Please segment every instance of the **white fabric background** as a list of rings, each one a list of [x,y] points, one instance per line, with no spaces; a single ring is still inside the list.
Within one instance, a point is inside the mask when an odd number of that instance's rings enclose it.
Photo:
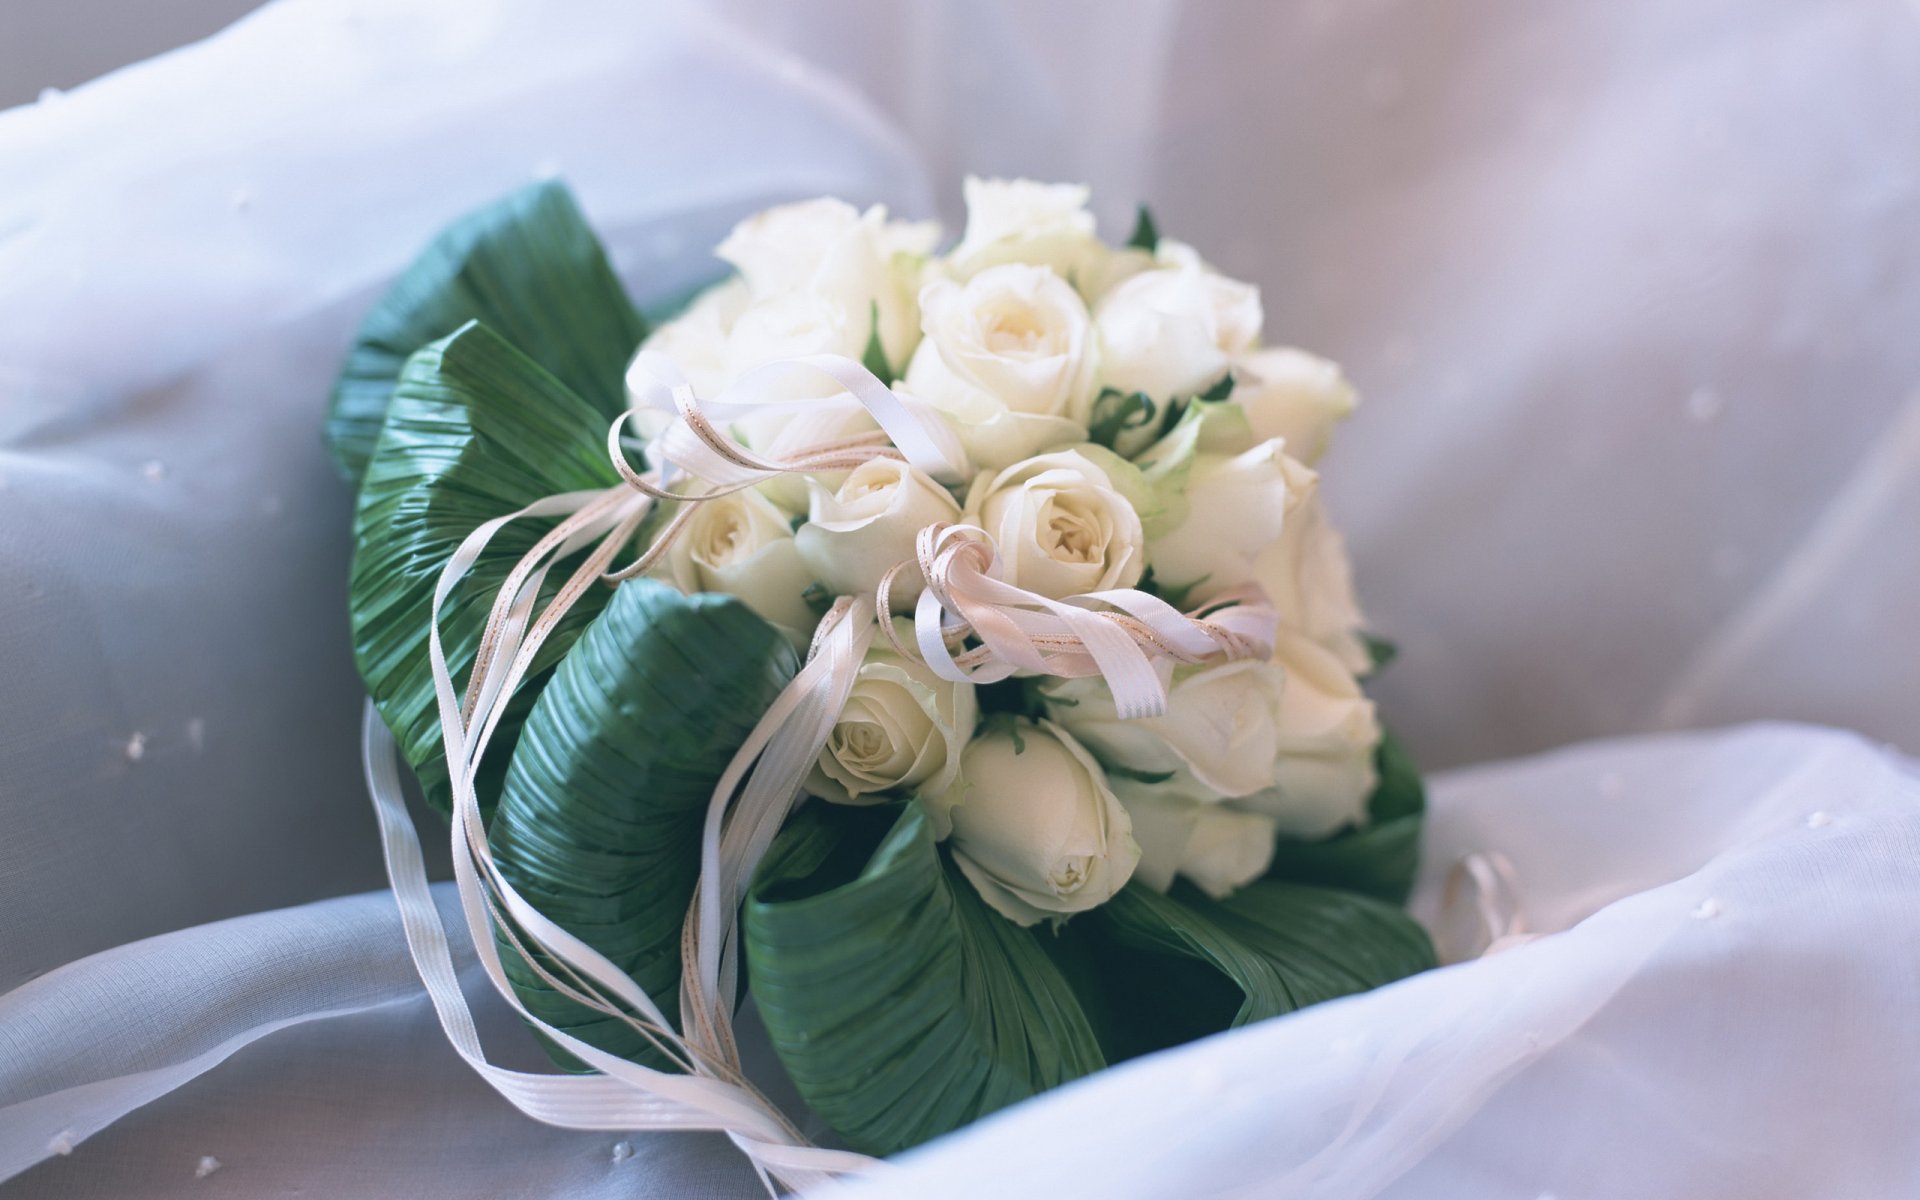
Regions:
[[[413,993],[391,922],[377,896],[264,913],[381,882],[353,744],[359,696],[344,636],[348,497],[318,443],[323,393],[355,319],[386,279],[445,220],[539,173],[565,173],[640,294],[662,294],[706,270],[702,252],[736,215],[776,199],[829,192],[954,216],[962,169],[1086,179],[1113,234],[1145,198],[1168,230],[1264,288],[1270,336],[1341,358],[1367,399],[1324,468],[1374,623],[1404,647],[1380,688],[1387,715],[1429,765],[1468,762],[1588,738],[1770,716],[1817,720],[1918,746],[1920,536],[1920,9],[1896,2],[1349,3],[705,4],[285,0],[211,41],[0,119],[0,990],[133,939],[174,931],[0,996],[0,1175],[139,1090],[66,1088],[193,1059],[272,1021],[309,1018],[8,1186],[7,1196],[311,1191],[335,1194],[733,1195],[746,1180],[723,1155],[551,1131],[527,1124],[460,1072]],[[1352,1104],[1352,1074],[1292,1070],[1301,1048],[1364,1013],[1426,1015],[1533,984],[1501,1035],[1587,995],[1599,1014],[1443,1114],[1394,1106],[1316,1166],[1316,1195],[1910,1195],[1920,1184],[1911,1150],[1916,921],[1911,784],[1862,743],[1771,727],[1721,738],[1621,745],[1456,778],[1437,798],[1430,876],[1467,848],[1508,847],[1549,930],[1612,906],[1570,935],[1224,1040],[1272,1087],[1218,1133],[1270,1195],[1329,1134],[1312,1104]],[[1097,1081],[929,1152],[923,1171],[1020,1193],[1023,1138],[1135,1112],[1128,1081],[1185,1069],[1182,1055]],[[1090,1132],[1058,1158],[1143,1196],[1165,1180]],[[1637,891],[1684,879],[1729,897],[1725,918],[1688,924],[1696,891]],[[1813,806],[1858,817],[1789,835]],[[1417,1046],[1392,1087],[1437,1068]],[[504,1161],[516,1174],[485,1186],[470,1172]]]

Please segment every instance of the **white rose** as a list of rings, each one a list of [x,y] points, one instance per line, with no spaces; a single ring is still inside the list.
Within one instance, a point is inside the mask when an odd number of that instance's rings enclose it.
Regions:
[[[1279,714],[1279,751],[1273,788],[1231,801],[1234,807],[1275,818],[1280,833],[1304,839],[1320,838],[1365,819],[1367,801],[1378,781],[1373,757],[1381,735],[1372,702],[1363,695],[1354,676],[1333,654],[1307,636],[1282,628],[1275,660],[1287,673]]]
[[[986,731],[963,750],[959,777],[944,796],[928,804],[937,832],[949,836],[955,862],[989,905],[1020,925],[1093,908],[1113,896],[1129,879],[1141,853],[1131,834],[1131,822],[1090,754],[1048,721]]]
[[[1143,525],[1134,500],[1118,489],[1117,482],[1092,456],[1099,447],[1045,454],[1017,463],[994,475],[981,474],[969,494],[965,512],[968,522],[984,529],[993,540],[1001,561],[1002,578],[1009,584],[1055,599],[1101,590],[1133,587],[1141,579],[1146,561]],[[1128,466],[1114,459],[1117,469]]]
[[[1351,567],[1341,535],[1329,524],[1319,492],[1317,473],[1286,455],[1280,460],[1287,476],[1289,502],[1279,538],[1265,548],[1254,563],[1253,577],[1265,591],[1280,616],[1282,624],[1297,629],[1332,652],[1345,669],[1355,674],[1366,674],[1372,663],[1360,631],[1365,625],[1355,594]]]
[[[840,297],[817,292],[792,291],[753,301],[742,310],[729,330],[726,361],[727,376],[730,381],[772,361],[818,354],[834,354],[858,359],[866,342],[869,316]],[[780,400],[822,397],[841,391],[841,385],[821,373],[796,372],[780,380],[771,394]]]
[[[738,596],[760,616],[791,635],[807,635],[819,620],[801,596],[814,581],[796,549],[788,518],[770,500],[749,489],[701,502],[655,571],[685,593],[720,592]]]
[[[1245,796],[1273,787],[1281,748],[1281,720],[1287,682],[1286,672],[1268,661],[1240,660],[1177,668],[1168,691],[1168,710],[1160,716],[1127,720],[1119,717],[1110,688],[1099,678],[1048,679],[1040,690],[1049,716],[1102,760],[1163,795],[1199,801]]]
[[[1256,578],[1256,566],[1281,537],[1296,502],[1289,485],[1296,476],[1289,470],[1281,441],[1271,440],[1235,455],[1202,452],[1193,455],[1179,507],[1185,516],[1165,529],[1157,528],[1148,545],[1148,558],[1162,587],[1186,590],[1189,601],[1199,602]]]
[[[1072,288],[1046,268],[1006,264],[984,270],[963,286],[944,279],[931,282],[919,295],[924,338],[905,375],[905,388],[952,417],[975,463],[992,470],[1042,451],[1086,439],[1085,418],[1093,399],[1095,360],[1091,323],[1084,304]]]
[[[942,797],[953,783],[979,714],[972,684],[943,680],[922,662],[901,657],[881,642],[867,653],[851,691],[808,782],[807,791],[835,803],[875,804],[893,795],[921,792]],[[911,630],[902,626],[899,633],[910,642]]]
[[[1288,454],[1309,465],[1319,460],[1330,443],[1334,426],[1352,413],[1358,397],[1335,363],[1293,348],[1261,349],[1242,356],[1233,363],[1233,390],[1228,398],[1242,407],[1256,438],[1284,438]]]
[[[1125,392],[1143,392],[1157,401],[1198,393],[1212,386],[1226,373],[1232,360],[1257,344],[1263,318],[1258,289],[1194,264],[1156,268],[1125,279],[1101,298],[1095,312],[1101,355],[1101,384]]]
[[[800,353],[839,353],[860,358],[870,336],[876,329],[890,364],[904,363],[919,338],[915,295],[920,261],[931,251],[938,229],[930,224],[888,223],[884,207],[874,206],[863,213],[840,200],[820,199],[770,208],[739,223],[717,249],[717,255],[734,266],[746,282],[753,302],[730,329],[729,363],[735,375],[771,360]]]
[[[988,268],[1010,262],[1050,267],[1056,274],[1077,285],[1096,275],[1109,252],[1096,236],[1094,218],[1087,208],[1089,189],[1083,185],[1045,184],[1029,180],[967,178],[963,186],[968,213],[965,233],[946,259],[945,268],[955,278],[963,281]]]
[[[705,290],[678,316],[654,329],[641,348],[665,353],[685,375],[699,396],[715,395],[732,381],[728,360],[728,334],[735,319],[751,299],[745,282],[733,277]],[[654,436],[671,418],[671,412],[649,408],[643,414],[645,436]],[[629,375],[629,388],[636,382],[651,383],[650,375],[641,380]]]
[[[959,522],[961,508],[945,489],[917,469],[894,459],[875,458],[850,471],[832,491],[816,480],[809,480],[809,520],[794,535],[798,551],[815,578],[836,595],[872,596],[883,575],[899,562],[915,559],[917,534],[929,524]],[[904,611],[916,600],[925,581],[917,570],[903,572],[889,595],[898,609]]]
[[[1116,778],[1111,781],[1113,790],[1129,814],[1142,855],[1133,878],[1161,892],[1168,890],[1176,875],[1186,877],[1215,899],[1224,899],[1239,888],[1263,875],[1272,862],[1278,824],[1270,817],[1217,804],[1166,795],[1161,790]]]

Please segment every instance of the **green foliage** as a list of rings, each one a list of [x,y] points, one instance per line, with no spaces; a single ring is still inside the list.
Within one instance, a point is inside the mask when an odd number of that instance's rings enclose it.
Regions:
[[[1435,965],[1434,951],[1425,932],[1402,909],[1352,892],[1266,880],[1247,886],[1225,901],[1214,901],[1183,883],[1166,896],[1135,883],[1070,928],[1089,938],[1101,980],[1127,982],[1129,1001],[1103,1028],[1104,1043],[1113,1059],[1151,1051],[1389,983]]]
[[[736,598],[715,595],[686,596],[665,584],[642,579],[624,583],[558,667],[530,713],[512,756],[488,840],[504,876],[541,912],[607,956],[645,989],[671,1021],[677,1017],[681,930],[699,871],[701,831],[712,790],[732,756],[797,667],[786,640]],[[503,957],[517,992],[533,1014],[612,1054],[665,1066],[632,1027],[561,997],[510,952]]]
[[[1018,927],[989,908],[936,845],[925,812],[915,802],[896,808],[860,810],[814,803],[796,817],[781,835],[757,877],[744,912],[744,942],[753,994],[781,1058],[805,1101],[856,1149],[890,1154],[954,1129],[993,1111],[1103,1067],[1105,1060],[1073,989],[1042,943],[1052,934]]]
[[[432,594],[441,571],[462,540],[478,526],[551,494],[616,485],[619,481],[603,450],[606,421],[565,385],[483,326],[471,324],[416,353],[403,370],[359,495],[349,601],[355,655],[364,683],[435,808],[448,812],[450,799],[427,649]],[[442,638],[454,680],[465,682],[494,593],[516,562],[556,522],[526,518],[501,530],[442,610]],[[511,745],[547,669],[558,661],[610,594],[598,587],[589,590],[554,630],[502,721],[480,779],[482,800],[492,797]],[[567,574],[565,564],[549,574],[545,595],[556,592]]]
[[[539,363],[603,416],[602,428],[625,407],[624,370],[647,330],[611,269],[601,246],[563,183],[543,182],[521,189],[469,215],[447,228],[404,270],[362,322],[333,391],[326,428],[329,448],[344,478],[357,483],[365,471],[402,368],[416,350],[476,319]]]
[[[1372,670],[1376,672],[1391,663],[1398,656],[1398,647],[1396,643],[1388,639],[1369,634],[1362,635]]]
[[[1105,388],[1097,396],[1091,408],[1088,440],[1112,450],[1123,432],[1145,427],[1153,423],[1159,408],[1145,392],[1126,393],[1112,388]]]
[[[1160,236],[1152,214],[1145,204],[1139,204],[1137,208],[1135,225],[1125,245],[1129,248],[1144,250],[1149,253],[1156,252]]]
[[[1208,403],[1223,403],[1231,396],[1234,386],[1232,371],[1227,371],[1217,380],[1194,396],[1195,400]]]
[[[871,319],[870,333],[863,352],[862,363],[871,372],[882,381],[892,384],[896,377],[888,360],[879,332],[879,314],[877,300],[870,303]]]
[[[1424,818],[1425,792],[1421,777],[1399,741],[1389,733],[1384,735],[1375,755],[1380,780],[1368,804],[1368,823],[1317,842],[1280,841],[1267,877],[1344,888],[1396,904],[1404,904],[1411,892],[1418,866],[1420,837]]]

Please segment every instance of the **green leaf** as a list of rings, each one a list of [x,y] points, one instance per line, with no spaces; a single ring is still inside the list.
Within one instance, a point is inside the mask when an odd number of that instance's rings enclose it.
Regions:
[[[797,666],[787,640],[735,598],[710,594],[688,596],[650,579],[625,582],[559,665],[535,704],[515,748],[488,836],[502,873],[537,909],[626,970],[654,999],[669,1020],[677,1020],[681,930],[700,867],[700,836],[712,789],[738,748]],[[660,1067],[666,1063],[633,1028],[556,994],[516,955],[506,954],[506,966],[519,996],[533,1014],[609,1052]]]
[[[362,322],[332,394],[326,429],[330,450],[344,478],[356,483],[365,470],[402,367],[417,349],[477,318],[548,370],[605,417],[602,427],[625,407],[624,370],[647,331],[567,188],[559,182],[543,182],[521,189],[465,217],[445,230],[404,270]]]
[[[1387,732],[1375,753],[1380,780],[1368,803],[1369,823],[1316,842],[1280,841],[1267,877],[1349,889],[1395,904],[1404,904],[1411,892],[1418,867],[1420,836],[1424,817],[1425,793],[1420,775],[1398,740]]]
[[[1207,388],[1195,395],[1194,400],[1212,403],[1224,403],[1231,395],[1234,388],[1233,373],[1229,370]]]
[[[1122,778],[1149,785],[1162,783],[1172,778],[1175,773],[1171,771],[1161,772],[1144,771],[1115,764],[1102,764],[1103,769],[1108,776]]]
[[[1125,245],[1130,248],[1140,249],[1151,253],[1156,252],[1160,235],[1151,213],[1146,204],[1137,205],[1136,224]]]
[[[1122,1018],[1103,1029],[1109,1054],[1117,1059],[1151,1051],[1383,985],[1436,965],[1432,944],[1422,928],[1397,907],[1352,892],[1262,880],[1244,888],[1225,901],[1215,901],[1182,882],[1164,896],[1136,882],[1069,929],[1090,938],[1105,986],[1125,986],[1132,991]]]
[[[863,353],[862,364],[879,379],[890,384],[896,381],[880,336],[878,307],[877,300],[870,302],[871,319],[870,334]]]
[[[471,324],[414,355],[403,371],[359,495],[349,601],[355,656],[362,678],[434,807],[446,813],[450,801],[427,651],[431,599],[439,574],[461,541],[477,526],[554,493],[614,486],[620,481],[606,457],[604,418],[558,380],[482,325]],[[555,521],[524,518],[502,529],[441,612],[442,637],[455,683],[463,684],[496,590],[514,564]],[[558,660],[611,594],[604,586],[589,589],[548,639],[495,737],[480,784],[483,802],[492,798],[514,739],[544,672]],[[559,590],[568,571],[565,562],[549,573],[545,594]]]
[[[1148,537],[1164,536],[1185,521],[1189,508],[1185,493],[1195,457],[1202,452],[1235,454],[1255,444],[1244,410],[1239,405],[1195,398],[1184,406],[1167,433],[1133,460],[1152,496],[1146,507],[1155,511],[1155,526],[1148,529]],[[1143,523],[1149,520],[1143,511]]]
[[[989,909],[936,845],[926,815],[916,801],[899,808],[858,810],[815,803],[795,816],[763,864],[744,910],[744,940],[752,990],[772,1040],[804,1100],[849,1144],[868,1153],[890,1154],[952,1130],[986,1114],[1102,1067],[1105,1061],[1082,1006],[1043,943],[1052,933],[1021,928]]]
[[[1371,671],[1378,671],[1393,661],[1398,656],[1398,646],[1394,641],[1363,632],[1362,637],[1369,658]]]
[[[1146,393],[1137,391],[1129,393],[1105,387],[1096,398],[1091,408],[1088,440],[1111,450],[1123,432],[1144,427],[1153,421],[1158,411],[1158,406]]]

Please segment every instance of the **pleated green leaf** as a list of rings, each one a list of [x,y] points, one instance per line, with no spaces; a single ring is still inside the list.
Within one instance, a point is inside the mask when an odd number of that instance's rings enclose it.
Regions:
[[[1293,1011],[1329,999],[1375,988],[1436,965],[1433,948],[1424,930],[1398,907],[1349,891],[1268,880],[1247,886],[1225,901],[1215,901],[1182,882],[1164,896],[1135,882],[1087,918],[1078,919],[1069,930],[1090,940],[1100,979],[1130,989],[1122,1021],[1102,1028],[1111,1058],[1123,1058]]]
[[[952,1130],[990,1112],[1103,1067],[1105,1059],[1073,991],[1043,945],[1050,931],[1020,928],[986,906],[937,845],[918,802],[899,808],[856,810],[814,804],[791,820],[759,872],[744,911],[744,941],[752,990],[772,1040],[802,1096],[849,1144],[867,1152],[887,1155]]]
[[[359,495],[349,598],[356,661],[370,694],[435,808],[447,812],[450,801],[427,651],[431,598],[438,576],[461,541],[477,526],[548,495],[619,484],[603,448],[607,421],[561,382],[482,325],[470,324],[412,356],[402,373]],[[456,684],[464,684],[493,595],[513,565],[554,522],[528,518],[504,528],[442,610],[442,636]],[[607,600],[609,589],[594,586],[556,628],[509,709],[490,750],[480,791],[484,803],[495,795],[510,747],[542,678]],[[548,576],[548,596],[564,582],[567,563]]]
[[[677,1020],[680,932],[700,867],[700,835],[711,791],[730,759],[796,668],[796,657],[784,637],[732,596],[687,594],[642,578],[623,584],[556,669],[533,708],[518,740],[489,832],[490,847],[504,875],[541,912],[607,956],[651,994],[669,1020]],[[665,1063],[631,1027],[559,996],[514,954],[504,956],[515,989],[533,1014],[610,1053],[658,1066]]]
[[[1314,842],[1280,841],[1267,878],[1350,889],[1402,906],[1411,892],[1418,866],[1420,835],[1425,813],[1425,791],[1420,775],[1400,742],[1387,732],[1375,753],[1380,780],[1368,803],[1369,823]]]
[[[567,188],[557,181],[525,187],[461,219],[441,233],[400,275],[363,321],[333,391],[326,428],[329,448],[344,478],[356,483],[364,472],[403,366],[415,350],[477,319],[547,369],[609,420],[624,407],[624,369],[647,330],[612,270],[602,247]]]

